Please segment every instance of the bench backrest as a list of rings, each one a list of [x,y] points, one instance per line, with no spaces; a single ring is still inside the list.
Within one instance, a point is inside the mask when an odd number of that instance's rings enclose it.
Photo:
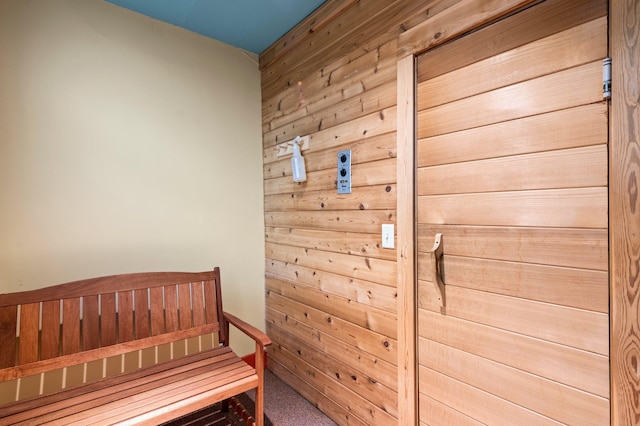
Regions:
[[[219,267],[212,271],[199,273],[176,273],[170,272],[126,274],[83,280],[30,291],[0,295],[0,380],[8,380],[107,357],[218,331],[220,344],[227,344],[226,329],[220,326],[223,320]]]

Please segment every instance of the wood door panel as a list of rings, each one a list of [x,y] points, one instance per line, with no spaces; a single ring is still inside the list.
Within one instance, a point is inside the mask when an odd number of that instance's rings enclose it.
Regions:
[[[420,421],[426,423],[460,412],[460,422],[491,424],[607,424],[609,420],[608,131],[608,103],[602,100],[602,59],[607,56],[607,1],[546,0],[451,42],[426,52],[418,60],[417,78],[415,168],[417,321]],[[432,246],[436,234],[442,233],[438,272],[444,283],[442,293],[433,281]]]
[[[608,357],[508,331],[449,316],[447,321],[441,321],[440,314],[421,309],[419,313],[419,327],[421,331],[420,337],[457,348],[466,352],[476,354],[484,358],[564,384],[605,398],[609,397]]]
[[[538,40],[431,79],[418,84],[418,109],[423,110],[532,79],[562,70],[582,65],[607,56],[607,17],[597,19]],[[565,53],[571,51],[570,56]]]
[[[489,193],[424,196],[418,198],[418,223],[504,226],[558,227],[567,228],[606,228],[608,219],[607,188],[587,188],[552,190],[516,191]]]
[[[607,107],[605,103],[596,103],[538,115],[530,117],[432,137],[419,140],[417,146],[417,166],[421,167],[532,153],[560,149],[565,149],[606,143],[608,135],[607,116]]]
[[[604,313],[608,312],[608,272],[513,262],[497,261],[447,255],[442,261],[444,281],[447,286],[454,286],[553,304]],[[418,254],[418,280],[431,281],[432,269],[428,254]]]
[[[587,64],[495,90],[418,112],[417,120],[418,138],[424,138],[531,116],[548,112],[602,101],[602,59]]]
[[[541,414],[567,424],[600,426],[608,423],[609,404],[607,399],[595,396],[521,371],[429,340],[420,338],[419,342],[420,352],[420,362],[424,367],[432,369],[462,382],[470,384],[486,392],[524,407],[528,407]]]
[[[428,195],[507,191],[515,188],[519,190],[590,187],[607,187],[607,148],[605,144],[587,147],[489,159],[462,163],[458,163],[420,168],[417,173],[418,196]]]
[[[606,0],[548,0],[534,7],[529,8],[517,14],[476,31],[473,37],[463,37],[458,39],[453,43],[447,43],[434,49],[435,54],[426,54],[418,57],[417,81],[420,82],[466,66],[517,47],[607,15],[608,4]]]
[[[524,262],[545,265],[551,265],[604,271],[608,271],[608,250],[606,229],[562,228],[532,228],[503,227],[418,224],[418,252],[426,253],[432,248],[435,234],[441,231],[445,236],[443,240],[447,255],[463,256],[476,258]]]
[[[428,368],[420,367],[419,372],[419,380],[420,388],[424,390],[426,395],[433,395],[438,401],[442,401],[448,406],[484,424],[506,424],[511,425],[515,424],[534,425],[558,425],[561,424],[525,408],[512,403],[504,399]],[[440,423],[434,419],[430,424],[438,425],[445,423]],[[431,418],[427,414],[427,419]]]
[[[473,322],[505,330],[602,355],[608,355],[608,342],[601,337],[608,334],[608,316],[605,314],[489,293],[452,286],[445,287],[446,307],[440,308],[435,298],[436,294],[432,283],[427,281],[418,281],[418,307],[424,309]]]
[[[475,426],[480,426],[484,424],[436,400],[429,397],[423,393],[419,393],[419,410],[420,426],[437,425]]]

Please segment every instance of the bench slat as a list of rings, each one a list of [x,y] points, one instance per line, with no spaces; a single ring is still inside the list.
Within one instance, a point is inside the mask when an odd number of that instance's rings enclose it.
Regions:
[[[42,303],[42,319],[41,342],[41,359],[50,359],[59,356],[60,350],[60,300],[54,300],[52,301],[47,301]]]
[[[20,334],[18,359],[21,364],[38,361],[38,346],[39,320],[40,303],[21,305],[20,324]]]
[[[211,281],[206,281],[202,284],[204,285],[206,323],[220,322],[218,317],[216,317],[217,302],[215,294],[214,283]]]
[[[178,284],[178,298],[180,323],[180,331],[192,327],[191,314],[191,305],[190,284],[188,283]]]
[[[156,287],[150,289],[150,312],[151,316],[150,320],[151,326],[151,335],[154,336],[161,334],[165,332],[164,312],[163,297],[163,291],[162,287]]]
[[[194,326],[200,326],[206,324],[204,303],[203,284],[202,282],[192,283],[192,298],[193,320]]]
[[[114,293],[107,293],[100,296],[101,312],[101,322],[100,326],[101,330],[100,337],[102,347],[117,344],[116,311],[116,298]]]
[[[98,296],[96,295],[83,297],[82,336],[82,350],[95,349],[100,347],[99,314],[98,303]]]
[[[63,308],[62,349],[62,353],[65,355],[73,354],[80,351],[80,298],[63,299]]]
[[[177,293],[177,289],[176,285],[169,285],[165,287],[165,301],[166,309],[165,307],[166,331],[169,332],[174,332],[178,330],[178,314]]]
[[[139,289],[135,291],[135,325],[136,339],[144,338],[150,336],[149,325],[149,314],[148,297],[149,297],[147,289]]]
[[[204,281],[204,286],[206,317],[208,323],[213,322],[217,322],[220,324],[224,324],[221,295],[221,284],[219,278],[217,284],[214,280]],[[219,339],[221,343],[226,344],[228,343],[225,326],[220,328]]]
[[[0,307],[0,345],[4,348],[16,348],[17,318],[17,306],[7,306],[5,307]],[[0,368],[14,367],[16,360],[16,351],[11,349],[0,351]]]
[[[132,291],[124,291],[117,294],[118,305],[118,342],[121,343],[128,342],[134,340],[133,315],[133,310]]]

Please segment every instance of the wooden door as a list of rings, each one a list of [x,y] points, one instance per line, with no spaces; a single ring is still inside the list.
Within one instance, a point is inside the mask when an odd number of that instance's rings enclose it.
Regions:
[[[418,344],[419,423],[429,425],[519,425],[550,424],[609,425],[608,200],[607,178],[608,106],[602,95],[602,63],[607,54],[607,1],[547,0],[423,54],[417,60],[417,135],[416,160]],[[442,299],[434,282],[432,250],[436,233],[441,233],[443,254],[438,271],[445,283]]]

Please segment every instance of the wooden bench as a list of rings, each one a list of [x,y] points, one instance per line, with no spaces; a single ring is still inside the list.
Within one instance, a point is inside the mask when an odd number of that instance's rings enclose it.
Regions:
[[[0,295],[0,381],[8,381],[93,362],[104,362],[144,351],[157,351],[161,345],[182,344],[197,336],[218,335],[217,342],[210,348],[178,358],[165,360],[53,393],[10,402],[0,406],[0,424],[159,424],[211,405],[251,389],[256,389],[255,421],[258,426],[263,426],[263,396],[264,350],[271,342],[266,334],[222,310],[219,267],[212,271],[200,273],[144,273],[119,275],[78,281],[31,291]],[[255,341],[255,367],[248,365],[229,348],[229,324],[233,325]]]

